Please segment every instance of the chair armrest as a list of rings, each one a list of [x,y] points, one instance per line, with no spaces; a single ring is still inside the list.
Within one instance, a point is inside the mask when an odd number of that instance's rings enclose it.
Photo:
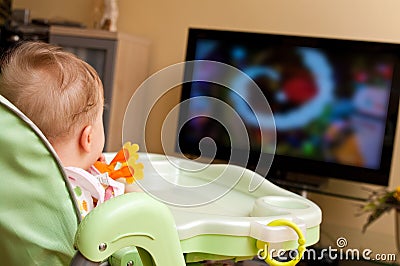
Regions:
[[[83,219],[78,228],[75,238],[75,248],[85,257],[91,261],[96,262],[103,261],[120,249],[131,246],[136,246],[148,252],[156,265],[175,266],[185,265],[184,259],[174,219],[168,207],[164,204],[159,202],[143,192],[128,193],[109,200],[94,209]]]

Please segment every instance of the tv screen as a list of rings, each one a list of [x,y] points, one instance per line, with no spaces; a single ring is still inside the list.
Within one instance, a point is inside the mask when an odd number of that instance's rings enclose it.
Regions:
[[[272,111],[276,129],[276,146],[274,159],[267,177],[273,180],[284,179],[291,173],[330,177],[381,185],[388,185],[398,110],[399,72],[398,66],[400,53],[400,45],[397,44],[257,33],[194,29],[189,29],[186,60],[207,60],[221,62],[239,69],[249,76],[258,86],[267,100]],[[245,125],[250,141],[250,156],[246,166],[253,170],[260,157],[267,152],[260,147],[260,132],[271,130],[269,123],[263,123],[263,110],[258,110],[256,105],[250,108],[243,98],[257,97],[247,83],[232,75],[232,83],[237,87],[236,92],[218,84],[201,81],[182,84],[182,101],[200,96],[206,96],[218,99],[232,107],[239,115]],[[215,159],[228,160],[231,152],[231,141],[226,128],[218,121],[209,117],[214,110],[204,102],[200,102],[181,109],[180,122],[185,121],[178,135],[178,145],[182,153],[200,156],[199,144],[202,139],[211,138],[217,149]],[[201,76],[203,80],[224,74],[210,68],[198,68],[194,67],[185,72],[194,79]],[[227,117],[228,124],[237,123]],[[307,184],[307,178],[300,181]]]

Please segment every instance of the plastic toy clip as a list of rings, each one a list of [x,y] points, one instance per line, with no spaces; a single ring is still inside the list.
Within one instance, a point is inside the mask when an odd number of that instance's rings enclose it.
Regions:
[[[261,251],[259,255],[265,258],[265,262],[269,265],[276,266],[292,266],[297,264],[301,259],[305,251],[305,247],[306,241],[303,233],[299,226],[293,222],[288,220],[283,219],[279,219],[271,222],[266,225],[271,227],[282,226],[286,226],[292,228],[296,233],[298,237],[298,243],[299,245],[297,249],[297,254],[295,258],[289,261],[283,262],[275,260],[272,256],[270,249],[270,243],[261,240],[257,240],[256,244],[257,248]]]

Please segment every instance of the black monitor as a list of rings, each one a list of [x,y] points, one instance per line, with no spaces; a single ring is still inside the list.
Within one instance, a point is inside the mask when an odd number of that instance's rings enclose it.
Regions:
[[[266,177],[274,181],[291,184],[295,181],[300,184],[318,185],[321,181],[333,178],[386,186],[389,181],[397,119],[399,99],[399,76],[400,44],[272,34],[198,29],[189,29],[188,36],[186,60],[207,60],[221,62],[239,69],[255,81],[270,105],[276,125],[276,148],[272,164]],[[206,105],[199,109],[194,103],[181,109],[179,121],[184,124],[178,131],[177,146],[184,154],[196,157],[202,155],[198,145],[202,139],[212,138],[217,150],[213,159],[228,160],[231,154],[231,143],[225,127],[216,120],[205,116],[198,110],[208,110]],[[225,102],[238,112],[246,127],[250,142],[249,159],[245,166],[253,170],[265,152],[260,149],[260,133],[264,130],[261,123],[255,124],[253,120],[256,109],[245,108],[246,102],[225,87],[214,83],[197,81],[183,84],[181,102],[200,96],[210,96]],[[212,69],[192,67],[186,70],[185,78],[199,76],[205,77],[218,74]],[[251,96],[251,88],[244,83],[238,85]]]

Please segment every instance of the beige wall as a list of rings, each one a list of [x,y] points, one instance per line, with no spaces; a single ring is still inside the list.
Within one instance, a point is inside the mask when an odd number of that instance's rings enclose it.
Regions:
[[[171,64],[182,61],[184,56],[187,27],[196,27],[230,29],[249,31],[286,33],[371,40],[400,41],[399,18],[400,1],[395,0],[378,1],[374,0],[338,0],[332,1],[302,0],[298,1],[288,0],[253,0],[249,1],[231,0],[225,0],[215,1],[211,0],[195,1],[174,0],[166,1],[146,1],[118,0],[119,8],[118,29],[122,31],[147,37],[153,42],[153,51],[149,68],[153,72]],[[37,0],[13,0],[13,8],[20,8],[25,7],[31,9],[31,18],[61,18],[78,21],[90,27],[94,25],[94,7],[102,4],[100,0],[71,0],[67,1]]]
[[[159,1],[118,0],[119,6],[119,14],[118,27],[120,31],[147,37],[152,43],[150,63],[150,74],[167,66],[184,60],[187,27],[197,27],[241,30],[248,31],[286,33],[369,40],[400,42],[400,1],[396,0],[379,1],[375,0],[338,0],[332,1],[310,0],[251,0],[247,1],[239,0],[216,0],[189,1],[181,0]],[[336,236],[340,235],[351,238],[350,247],[354,247],[356,240],[363,247],[367,247],[389,251],[394,251],[393,222],[393,215],[387,215],[371,228],[367,235],[360,235],[359,228],[366,217],[358,218],[354,216],[357,202],[317,195],[311,195],[324,210],[324,224],[333,225],[332,229],[324,229],[322,236],[326,239],[334,241]],[[87,25],[93,25],[93,6],[97,0],[73,0],[65,1],[43,0],[14,0],[14,7],[27,7],[31,9],[33,17],[58,17],[81,21]],[[178,102],[180,92],[176,91],[169,94],[159,108],[157,113],[165,113]],[[162,152],[160,142],[155,134],[149,136],[150,142],[149,150],[156,152]],[[398,185],[400,169],[396,164],[392,177],[391,186]],[[150,128],[157,129],[160,125],[160,119],[154,119]],[[398,158],[398,143],[395,149]],[[174,130],[174,125],[170,125],[170,130]]]

